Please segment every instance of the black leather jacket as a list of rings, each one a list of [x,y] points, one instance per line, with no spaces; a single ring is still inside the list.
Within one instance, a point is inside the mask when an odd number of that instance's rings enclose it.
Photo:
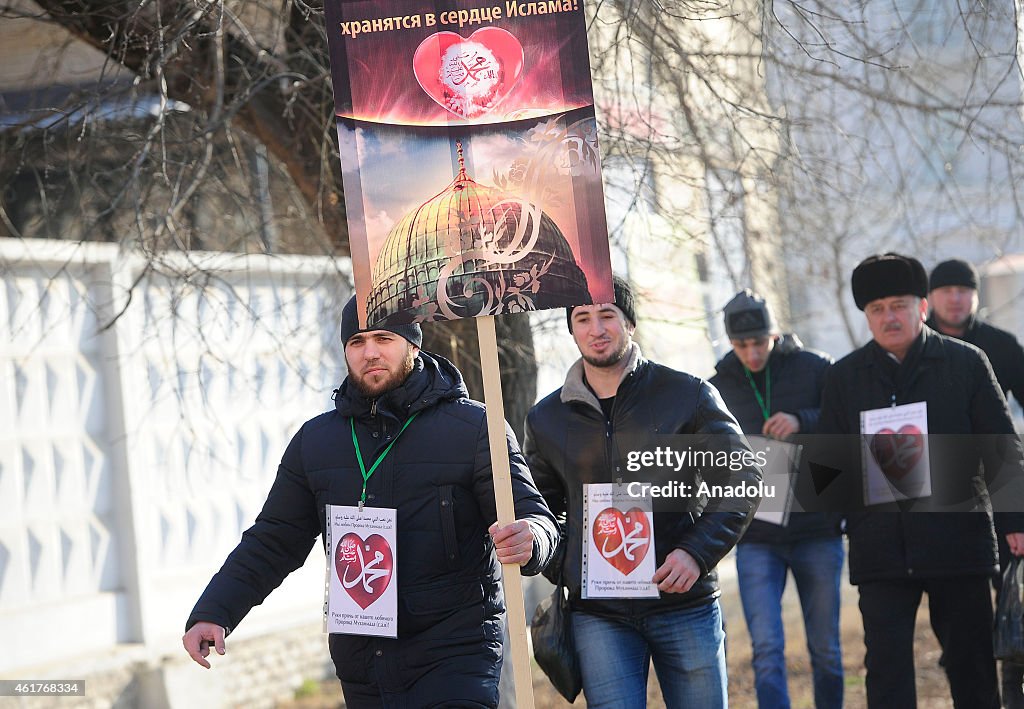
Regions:
[[[647,440],[646,445],[673,445],[653,434],[716,434],[716,440],[728,440],[734,449],[748,450],[740,429],[713,386],[696,377],[644,360],[634,343],[627,372],[620,384],[608,422],[596,397],[584,383],[582,360],[571,367],[564,386],[537,403],[527,415],[524,451],[539,490],[562,525],[562,542],[555,560],[544,573],[554,581],[561,569],[574,608],[609,617],[640,616],[709,602],[720,594],[715,566],[731,550],[748,525],[760,498],[756,497],[713,498],[707,501],[654,500],[654,517],[656,564],[660,566],[670,552],[677,548],[687,551],[700,564],[702,575],[690,590],[683,594],[662,593],[660,599],[616,600],[581,599],[583,483],[646,481],[643,472],[631,473],[623,463],[627,451],[639,441]],[[762,473],[752,466],[734,472],[726,468],[709,468],[699,471],[706,483],[723,485],[758,484]],[[693,485],[696,470],[683,468],[675,479]]]

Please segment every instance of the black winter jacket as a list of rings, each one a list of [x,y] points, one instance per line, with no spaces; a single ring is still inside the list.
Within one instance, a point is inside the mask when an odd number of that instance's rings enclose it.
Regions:
[[[256,520],[207,587],[188,620],[188,626],[206,620],[232,629],[291,572],[303,564],[318,535],[324,536],[325,504],[356,505],[363,485],[351,438],[350,417],[354,417],[364,461],[374,461],[411,414],[419,412],[367,483],[367,506],[397,508],[398,639],[331,634],[329,648],[350,706],[422,707],[447,700],[469,700],[496,707],[504,622],[501,573],[487,529],[496,518],[484,405],[469,399],[459,371],[445,359],[421,351],[406,382],[375,400],[364,399],[347,378],[336,395],[336,409],[306,422],[288,445],[265,505]],[[529,520],[536,538],[533,559],[522,569],[525,574],[537,574],[550,558],[558,539],[557,524],[534,485],[510,428],[507,432],[517,519]],[[376,696],[368,702],[352,701],[356,696]]]
[[[974,345],[983,351],[988,358],[1001,388],[1007,397],[1012,393],[1018,404],[1024,406],[1024,349],[1014,335],[972,316],[962,337],[957,338]],[[926,323],[935,330],[934,318],[930,318]]]
[[[545,574],[554,581],[561,570],[574,608],[609,617],[641,616],[710,602],[720,594],[715,567],[740,538],[758,504],[759,497],[713,498],[703,509],[691,503],[684,512],[678,502],[654,500],[654,519],[656,563],[659,567],[676,547],[687,551],[700,564],[702,575],[686,594],[663,593],[660,599],[612,600],[581,598],[583,483],[646,481],[641,473],[631,473],[619,463],[636,440],[658,443],[656,434],[721,434],[737,448],[749,450],[736,423],[714,388],[697,378],[642,359],[639,349],[634,343],[626,376],[619,384],[609,426],[598,400],[583,381],[582,359],[571,367],[564,386],[537,403],[527,415],[524,450],[539,489],[555,514],[563,521],[563,541],[555,560]],[[757,484],[762,477],[757,467],[745,467],[739,473],[717,468],[702,471],[708,484]],[[683,470],[679,479],[692,485],[694,470]]]
[[[921,401],[927,402],[929,456],[932,467],[932,495],[930,500],[915,501],[914,509],[972,499],[974,508],[988,509],[986,486],[1011,482],[1017,485],[1024,474],[1024,453],[1014,431],[1007,406],[987,359],[977,348],[946,337],[926,328],[899,365],[874,340],[834,364],[827,376],[818,431],[823,434],[849,434],[848,454],[859,461],[860,412]],[[850,544],[849,568],[852,583],[905,578],[928,578],[967,575],[987,575],[997,572],[995,537],[991,512],[901,512],[898,504],[871,506],[851,513],[846,520]],[[1024,530],[1023,506],[995,516],[1000,534]],[[937,434],[1008,434],[1001,438],[1004,451],[986,444],[987,437]],[[850,489],[849,495],[862,495],[860,489]]]
[[[814,433],[819,419],[821,395],[825,374],[832,361],[826,354],[804,349],[799,339],[794,334],[786,334],[779,338],[772,350],[767,365],[771,378],[770,414],[782,412],[796,416],[799,421],[801,435]],[[716,364],[716,374],[708,381],[719,390],[729,410],[735,417],[744,433],[751,435],[761,435],[765,419],[740,360],[731,350]],[[840,535],[840,514],[794,512],[785,527],[754,519],[738,543],[791,543],[806,539]]]

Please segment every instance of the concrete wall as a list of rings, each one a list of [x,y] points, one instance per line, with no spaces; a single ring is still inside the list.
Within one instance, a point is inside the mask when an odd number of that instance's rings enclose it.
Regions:
[[[179,646],[185,619],[202,589],[259,511],[289,438],[301,422],[332,406],[330,391],[344,375],[337,337],[337,315],[352,286],[330,259],[189,253],[155,255],[147,261],[106,244],[0,240],[0,457],[0,626],[7,641],[0,646],[0,677],[16,679],[88,678],[90,706],[184,706],[188,693],[202,689],[206,706],[253,705],[297,686],[307,671],[323,676],[327,657],[319,627],[324,561],[321,548],[229,637],[231,652],[209,673],[191,664]]]

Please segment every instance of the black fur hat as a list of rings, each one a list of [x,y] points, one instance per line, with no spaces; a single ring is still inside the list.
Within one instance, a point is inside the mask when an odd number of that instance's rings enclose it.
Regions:
[[[923,266],[917,259],[890,252],[883,255],[873,255],[863,260],[854,270],[852,276],[852,289],[855,302],[858,308],[863,311],[869,302],[882,298],[909,295],[925,298],[928,292],[928,276]]]

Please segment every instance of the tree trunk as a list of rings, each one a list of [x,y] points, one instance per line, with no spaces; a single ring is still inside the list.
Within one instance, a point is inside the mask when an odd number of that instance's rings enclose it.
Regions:
[[[536,400],[536,386],[537,366],[534,355],[532,332],[528,316],[520,314],[496,317],[496,326],[505,416],[521,443],[526,413]],[[473,317],[459,320],[430,323],[423,326],[424,336],[423,349],[440,355],[452,361],[462,373],[472,398],[482,400],[483,390],[476,322]]]

